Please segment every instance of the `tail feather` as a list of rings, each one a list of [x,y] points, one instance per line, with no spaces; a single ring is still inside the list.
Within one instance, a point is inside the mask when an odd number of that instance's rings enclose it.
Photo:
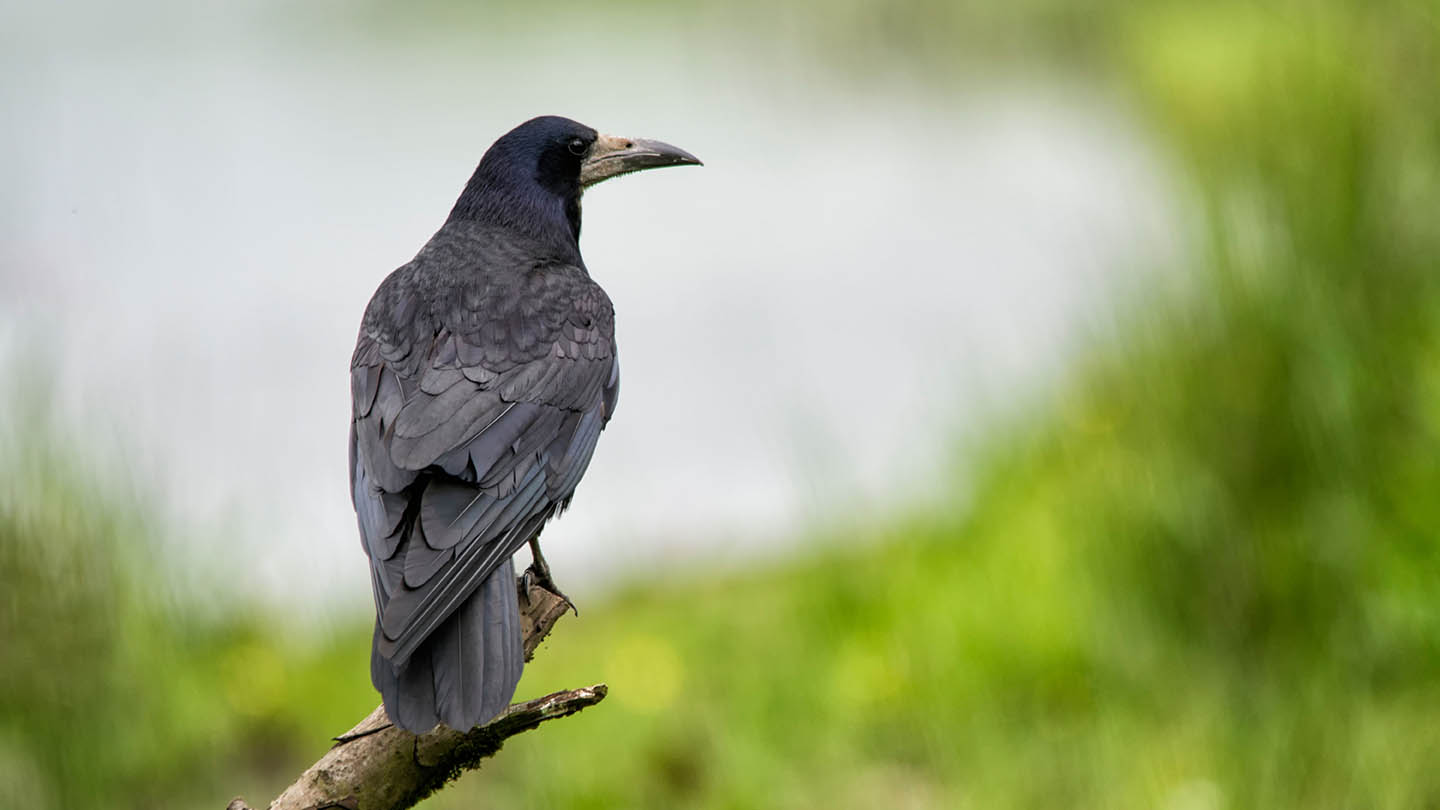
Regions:
[[[441,723],[458,730],[467,730],[492,719],[509,706],[523,668],[523,649],[513,563],[507,560],[490,575],[480,588],[419,647],[398,671],[378,651],[379,635],[372,653],[371,674],[374,685],[381,692],[388,717],[399,727],[419,734]]]
[[[435,726],[437,719],[431,662],[428,657],[412,661],[398,670],[376,652],[372,644],[371,676],[373,684],[381,693],[387,715],[395,725],[416,733],[427,731]],[[381,631],[377,623],[375,631],[377,639]]]

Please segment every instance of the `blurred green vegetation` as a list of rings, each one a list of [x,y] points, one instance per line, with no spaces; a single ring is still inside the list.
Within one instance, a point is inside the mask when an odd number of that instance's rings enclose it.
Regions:
[[[282,783],[280,773],[327,748],[323,729],[343,729],[372,692],[363,678],[328,678],[363,665],[366,633],[339,638],[285,638],[276,622],[246,608],[217,612],[205,605],[179,604],[166,585],[174,573],[153,517],[155,501],[134,486],[136,470],[94,469],[93,435],[76,435],[55,421],[53,403],[35,373],[9,369],[29,396],[12,400],[0,424],[0,719],[0,809],[218,807],[217,791],[249,790],[256,796]]]
[[[1203,224],[1180,283],[1137,293],[1120,322],[1039,408],[996,424],[989,438],[956,450],[956,506],[919,507],[885,526],[812,539],[798,558],[752,573],[639,583],[563,624],[521,683],[525,696],[605,679],[613,691],[603,706],[513,741],[499,758],[426,806],[563,807],[1436,807],[1440,797],[1440,307],[1440,15],[1433,4],[1389,2],[1175,2],[1068,4],[1034,0],[1005,7],[915,1],[842,5],[821,27],[885,51],[913,40],[926,65],[950,65],[938,44],[995,37],[1099,72],[1146,116],[1186,180]],[[267,796],[373,703],[364,666],[369,620],[324,641],[285,638],[257,612],[200,620],[142,587],[136,571],[165,564],[143,499],[79,464],[60,427],[23,408],[0,438],[0,807],[219,807],[229,795]]]

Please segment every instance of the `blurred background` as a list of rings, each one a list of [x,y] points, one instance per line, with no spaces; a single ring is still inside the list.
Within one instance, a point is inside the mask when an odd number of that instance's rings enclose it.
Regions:
[[[378,701],[367,680],[372,601],[346,489],[347,365],[361,311],[377,283],[429,238],[490,141],[534,114],[562,114],[616,134],[664,138],[701,156],[707,167],[609,183],[586,195],[586,262],[616,303],[625,395],[571,511],[546,531],[547,556],[583,611],[560,625],[521,681],[519,698],[605,680],[606,703],[509,743],[502,754],[422,806],[432,808],[1436,807],[1440,799],[1440,65],[1440,6],[1427,0],[894,2],[458,3],[5,1],[0,7],[0,778],[0,808],[220,808],[233,795],[267,801]]]

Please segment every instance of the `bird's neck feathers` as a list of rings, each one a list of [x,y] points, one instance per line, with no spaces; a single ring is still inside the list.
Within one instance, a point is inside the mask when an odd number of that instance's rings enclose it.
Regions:
[[[581,223],[580,190],[578,177],[572,182],[546,177],[536,170],[527,170],[523,163],[493,154],[493,149],[480,163],[449,215],[447,222],[470,222],[502,228],[533,240],[546,249],[553,250],[557,257],[580,264],[578,241]]]

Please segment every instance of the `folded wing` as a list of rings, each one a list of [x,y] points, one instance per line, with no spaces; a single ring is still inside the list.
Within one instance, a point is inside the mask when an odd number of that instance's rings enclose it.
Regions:
[[[441,320],[426,338],[399,341],[369,314],[352,362],[352,490],[363,546],[370,559],[377,614],[375,652],[397,670],[511,555],[538,533],[545,521],[567,505],[593,453],[600,430],[613,412],[618,386],[611,311],[599,288],[590,284],[567,296],[551,295],[544,311],[491,319],[456,317]]]

